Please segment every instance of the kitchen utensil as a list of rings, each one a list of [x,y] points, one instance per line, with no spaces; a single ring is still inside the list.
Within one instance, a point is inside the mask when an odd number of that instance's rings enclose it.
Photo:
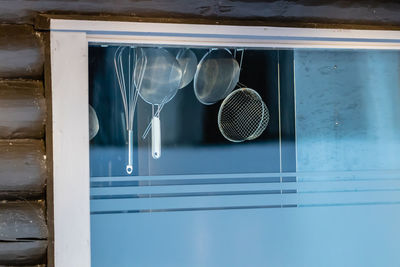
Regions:
[[[120,90],[124,109],[126,130],[128,131],[128,162],[126,166],[126,173],[131,174],[133,170],[133,124],[134,116],[138,95],[143,78],[143,74],[142,70],[146,67],[146,58],[140,55],[140,50],[127,46],[122,46],[117,48],[114,57],[114,65],[118,83]],[[134,76],[137,79],[134,81]],[[136,86],[134,85],[136,80]]]
[[[98,118],[96,112],[92,106],[90,104],[89,106],[89,140],[92,140],[97,134],[99,130],[99,123]]]
[[[187,48],[181,48],[183,49],[179,49],[176,58],[181,68],[182,72],[182,77],[181,82],[179,86],[179,90],[185,87],[193,80],[197,67],[198,62],[196,56],[192,50]]]
[[[254,90],[250,88],[239,88],[232,92],[225,98],[220,107],[218,114],[218,127],[223,136],[228,140],[234,142],[239,142],[256,139],[258,137],[264,132],[268,124],[270,117],[268,108],[258,93]]]
[[[203,56],[198,65],[194,78],[194,91],[197,98],[202,104],[211,105],[224,98],[234,89],[239,79],[240,68],[238,63],[231,53],[228,49],[213,49]]]
[[[140,66],[137,70],[143,73],[143,80],[140,89],[139,94],[144,101],[152,105],[152,157],[157,160],[161,155],[161,142],[160,111],[160,107],[170,101],[176,94],[181,82],[182,76],[182,71],[178,62],[165,48],[141,48],[144,57],[146,57],[146,64],[141,70]],[[158,111],[154,112],[154,106],[157,106]],[[136,79],[136,70],[135,72],[135,81]]]
[[[193,80],[195,72],[196,72],[197,65],[198,63],[197,58],[193,51],[187,48],[183,48],[181,49],[169,49],[169,50],[172,54],[176,54],[175,58],[178,62],[182,71],[182,77],[181,82],[179,86],[179,90],[185,87]],[[150,122],[147,127],[142,136],[144,140],[147,136],[151,128],[152,122]],[[157,109],[156,114],[157,117],[160,111],[161,113],[162,107],[163,109],[163,104]]]

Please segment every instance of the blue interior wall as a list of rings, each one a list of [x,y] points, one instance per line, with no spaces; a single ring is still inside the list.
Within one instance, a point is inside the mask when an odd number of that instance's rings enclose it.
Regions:
[[[297,50],[295,53],[296,109],[297,157],[297,171],[336,171],[369,170],[400,169],[400,163],[400,103],[400,53],[395,51],[317,51]]]

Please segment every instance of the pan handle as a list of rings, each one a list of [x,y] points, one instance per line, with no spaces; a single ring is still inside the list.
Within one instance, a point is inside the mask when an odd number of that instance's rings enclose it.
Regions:
[[[161,154],[161,137],[160,120],[159,116],[153,116],[152,121],[152,128],[151,126],[152,134],[152,156],[155,160],[156,159],[160,158]]]

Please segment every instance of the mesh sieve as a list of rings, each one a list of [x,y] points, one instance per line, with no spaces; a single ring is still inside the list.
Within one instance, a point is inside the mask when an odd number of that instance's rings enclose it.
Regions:
[[[268,124],[270,116],[268,108],[260,96],[255,90],[248,88],[240,88],[229,94],[222,103],[218,115],[218,126],[223,136],[228,140],[234,142],[239,142],[256,139],[258,137],[264,132]]]

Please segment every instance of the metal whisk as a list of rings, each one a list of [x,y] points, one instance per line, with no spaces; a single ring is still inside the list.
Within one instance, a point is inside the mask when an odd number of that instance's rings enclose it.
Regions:
[[[133,127],[134,115],[138,97],[144,73],[143,72],[144,68],[139,66],[145,66],[147,61],[146,57],[141,54],[141,50],[133,47],[125,46],[119,46],[114,55],[114,65],[123,103],[126,129],[128,133],[128,162],[126,166],[126,173],[131,174],[133,170]],[[138,69],[141,73],[134,73]],[[134,77],[140,77],[136,81]]]

